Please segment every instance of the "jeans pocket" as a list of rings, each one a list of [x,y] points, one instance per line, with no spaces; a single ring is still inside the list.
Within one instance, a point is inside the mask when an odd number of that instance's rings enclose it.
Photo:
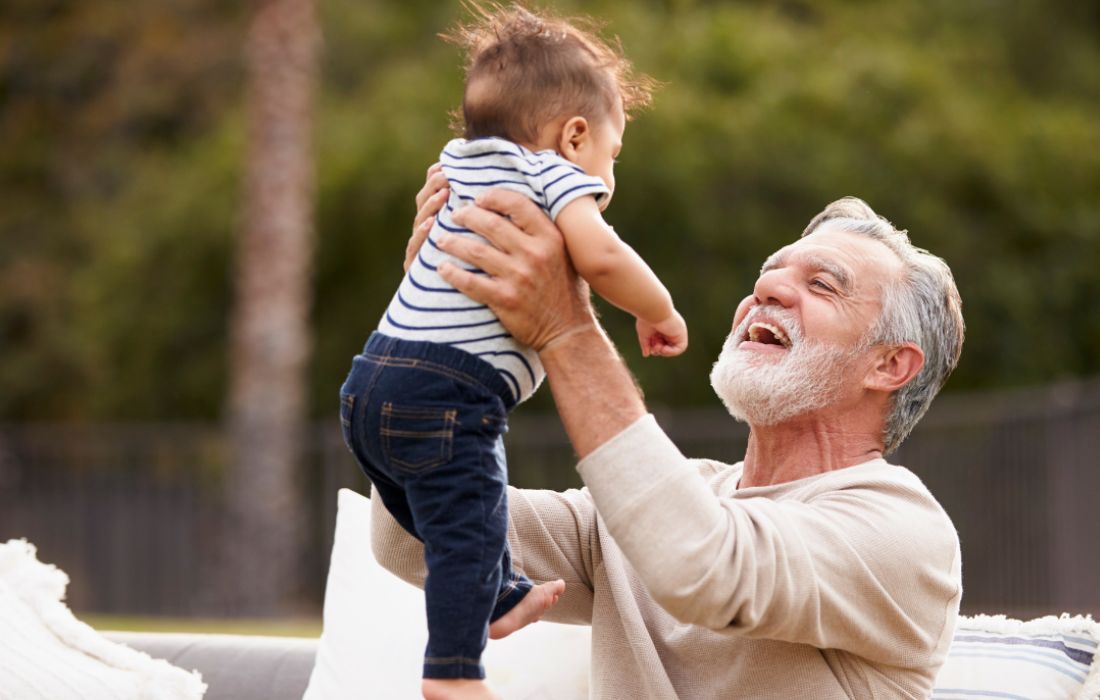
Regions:
[[[349,451],[355,452],[352,443],[352,421],[355,405],[356,396],[352,394],[347,394],[341,393],[340,400],[340,420],[342,433],[345,445]]]
[[[435,407],[403,406],[385,402],[382,407],[380,433],[384,456],[393,468],[409,472],[418,472],[447,463],[452,457],[454,431],[457,415],[457,409]]]

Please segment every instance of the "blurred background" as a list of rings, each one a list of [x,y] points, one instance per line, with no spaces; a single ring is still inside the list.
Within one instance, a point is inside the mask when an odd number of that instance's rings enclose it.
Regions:
[[[423,172],[451,136],[448,114],[462,98],[461,56],[436,36],[464,15],[459,3],[434,0],[159,0],[143,3],[79,0],[6,0],[0,8],[0,539],[25,537],[72,577],[68,600],[78,614],[184,618],[319,619],[338,487],[367,488],[342,443],[336,412],[338,387],[396,288]],[[964,611],[1017,615],[1100,612],[1100,312],[1100,2],[1072,0],[628,0],[561,1],[553,9],[599,17],[639,69],[664,83],[652,107],[627,126],[609,221],[669,286],[691,329],[692,346],[680,359],[642,361],[628,315],[603,305],[603,317],[659,419],[688,455],[738,460],[747,434],[725,415],[707,380],[738,301],[748,293],[765,256],[794,239],[826,202],[856,194],[952,266],[962,295],[969,332],[961,364],[927,417],[895,458],[928,482],[959,528],[964,556]],[[572,454],[545,390],[515,413],[507,440],[511,481],[521,487],[578,487]]]

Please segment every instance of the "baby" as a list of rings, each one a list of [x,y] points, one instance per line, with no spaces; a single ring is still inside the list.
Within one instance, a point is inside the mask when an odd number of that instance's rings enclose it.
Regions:
[[[341,419],[345,440],[387,509],[406,530],[423,541],[428,574],[424,582],[429,636],[423,668],[425,698],[492,698],[480,660],[487,637],[500,638],[538,619],[564,592],[562,580],[536,584],[512,569],[507,541],[506,467],[503,440],[509,410],[532,395],[545,376],[536,351],[513,340],[490,309],[457,292],[436,272],[442,261],[471,268],[439,250],[434,241],[441,234],[476,236],[453,222],[451,214],[487,189],[504,188],[521,192],[539,204],[560,229],[575,269],[601,297],[634,315],[643,355],[674,356],[687,348],[687,329],[669,294],[651,270],[601,217],[616,187],[613,172],[629,111],[650,102],[650,80],[632,77],[630,65],[614,47],[572,22],[514,7],[474,8],[475,20],[450,34],[468,53],[463,111],[466,138],[450,141],[439,156],[450,194],[373,335],[369,338],[341,390]]]

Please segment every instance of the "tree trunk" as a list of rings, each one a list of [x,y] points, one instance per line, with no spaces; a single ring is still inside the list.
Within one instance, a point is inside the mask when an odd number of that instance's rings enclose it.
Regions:
[[[298,587],[305,518],[300,485],[295,477],[307,435],[307,363],[312,345],[309,324],[314,179],[311,148],[312,108],[319,40],[313,0],[258,0],[245,51],[249,84],[248,147],[244,192],[243,223],[237,256],[236,303],[232,323],[228,417],[231,447],[227,479],[228,516],[222,572],[228,575],[221,591],[222,602],[236,615],[268,616],[287,612]]]

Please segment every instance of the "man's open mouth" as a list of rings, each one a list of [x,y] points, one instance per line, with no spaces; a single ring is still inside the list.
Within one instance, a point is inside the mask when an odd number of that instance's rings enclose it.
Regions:
[[[771,345],[776,345],[788,349],[791,347],[791,341],[784,331],[780,328],[772,324],[760,321],[757,321],[750,324],[747,330],[746,339],[752,342]]]

